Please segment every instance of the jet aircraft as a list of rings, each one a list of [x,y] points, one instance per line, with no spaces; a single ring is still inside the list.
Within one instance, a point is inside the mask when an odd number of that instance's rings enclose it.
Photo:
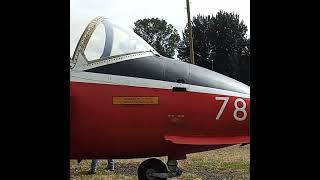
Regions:
[[[186,154],[212,150],[238,144],[250,144],[250,87],[238,81],[213,71],[194,65],[162,56],[157,52],[139,36],[112,23],[107,18],[97,17],[89,23],[78,43],[73,56],[70,61],[70,159],[114,159],[147,158],[138,168],[138,176],[139,180],[164,179],[180,176],[182,172],[178,167],[178,160],[186,159]],[[155,157],[167,156],[168,160],[166,164]]]

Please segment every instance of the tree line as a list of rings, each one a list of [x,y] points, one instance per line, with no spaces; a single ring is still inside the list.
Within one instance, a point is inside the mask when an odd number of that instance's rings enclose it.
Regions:
[[[198,15],[192,18],[192,25],[194,49],[194,56],[195,64],[202,67],[218,72],[240,81],[250,86],[250,40],[246,35],[248,30],[246,25],[240,20],[238,15],[234,13],[228,13],[221,10],[215,15],[206,15],[208,16]],[[157,18],[147,18],[145,19],[137,20],[133,29],[135,33],[142,37],[147,42],[159,53],[164,56],[172,58],[175,56],[177,50],[177,56],[181,61],[190,62],[189,55],[189,37],[188,30],[186,25],[182,33],[182,37],[180,38],[178,31],[164,20]]]

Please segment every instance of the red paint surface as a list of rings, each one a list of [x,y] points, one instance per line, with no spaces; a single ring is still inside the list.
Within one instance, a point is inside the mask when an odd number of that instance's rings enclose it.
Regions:
[[[220,95],[190,92],[173,92],[170,90],[134,87],[114,85],[82,83],[71,82],[70,106],[71,132],[71,140],[70,151],[71,159],[90,159],[97,158],[104,159],[111,158],[115,159],[126,158],[136,158],[162,156],[175,156],[214,149],[240,143],[239,139],[234,137],[247,137],[245,140],[241,139],[241,143],[249,143],[250,131],[249,133],[250,115],[250,99],[241,98],[246,101],[246,111],[248,114],[246,121],[241,122],[234,120],[233,113],[235,109],[234,102],[237,97],[230,97],[229,101],[220,119],[216,121],[216,117],[222,105],[223,101],[216,101],[214,97],[226,95]],[[112,96],[159,96],[159,105],[112,105]],[[201,140],[197,139],[189,140],[184,144],[180,142],[177,144],[165,139],[166,134],[168,136],[183,136],[181,137],[204,136],[207,138],[215,138],[220,137],[219,143],[215,142],[209,143],[205,139]],[[206,143],[199,143],[204,140]],[[191,145],[193,141],[195,145]]]
[[[221,145],[226,144],[224,145],[231,144],[239,144],[246,143],[250,141],[250,137],[248,136],[242,136],[228,137],[224,137],[198,136],[173,136],[167,135],[166,134],[165,139],[170,141],[176,144],[195,145]]]

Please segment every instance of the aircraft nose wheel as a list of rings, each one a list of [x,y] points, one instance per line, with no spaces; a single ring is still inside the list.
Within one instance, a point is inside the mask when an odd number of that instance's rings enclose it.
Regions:
[[[167,173],[168,171],[166,164],[164,164],[161,160],[153,158],[151,158],[141,163],[138,169],[138,176],[139,180],[166,180],[167,178],[154,177],[153,174],[156,173]]]

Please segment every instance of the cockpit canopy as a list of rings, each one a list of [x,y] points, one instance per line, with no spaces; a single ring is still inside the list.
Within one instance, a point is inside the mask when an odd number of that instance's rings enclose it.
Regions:
[[[213,88],[236,92],[247,94],[250,94],[250,87],[231,78],[207,69],[194,65],[160,56],[154,56],[154,54],[158,54],[153,48],[140,37],[134,33],[125,30],[113,24],[106,19],[101,17],[98,17],[91,21],[82,35],[79,41],[70,64],[70,68],[73,70],[78,70],[100,74],[105,74],[132,77],[156,80],[178,83],[182,83],[196,86]],[[126,58],[127,55],[130,60],[124,60],[120,58],[122,57]],[[135,56],[138,54],[143,54],[140,56]],[[99,63],[101,61],[104,63]]]
[[[86,61],[89,62],[104,59],[111,57],[127,54],[135,53],[140,52],[145,52],[149,51],[157,54],[157,52],[147,43],[140,37],[134,33],[126,30],[118,26],[113,24],[105,18],[99,17],[91,22],[87,27],[80,40],[75,51],[74,55],[72,59],[75,64],[79,57],[80,53]]]

